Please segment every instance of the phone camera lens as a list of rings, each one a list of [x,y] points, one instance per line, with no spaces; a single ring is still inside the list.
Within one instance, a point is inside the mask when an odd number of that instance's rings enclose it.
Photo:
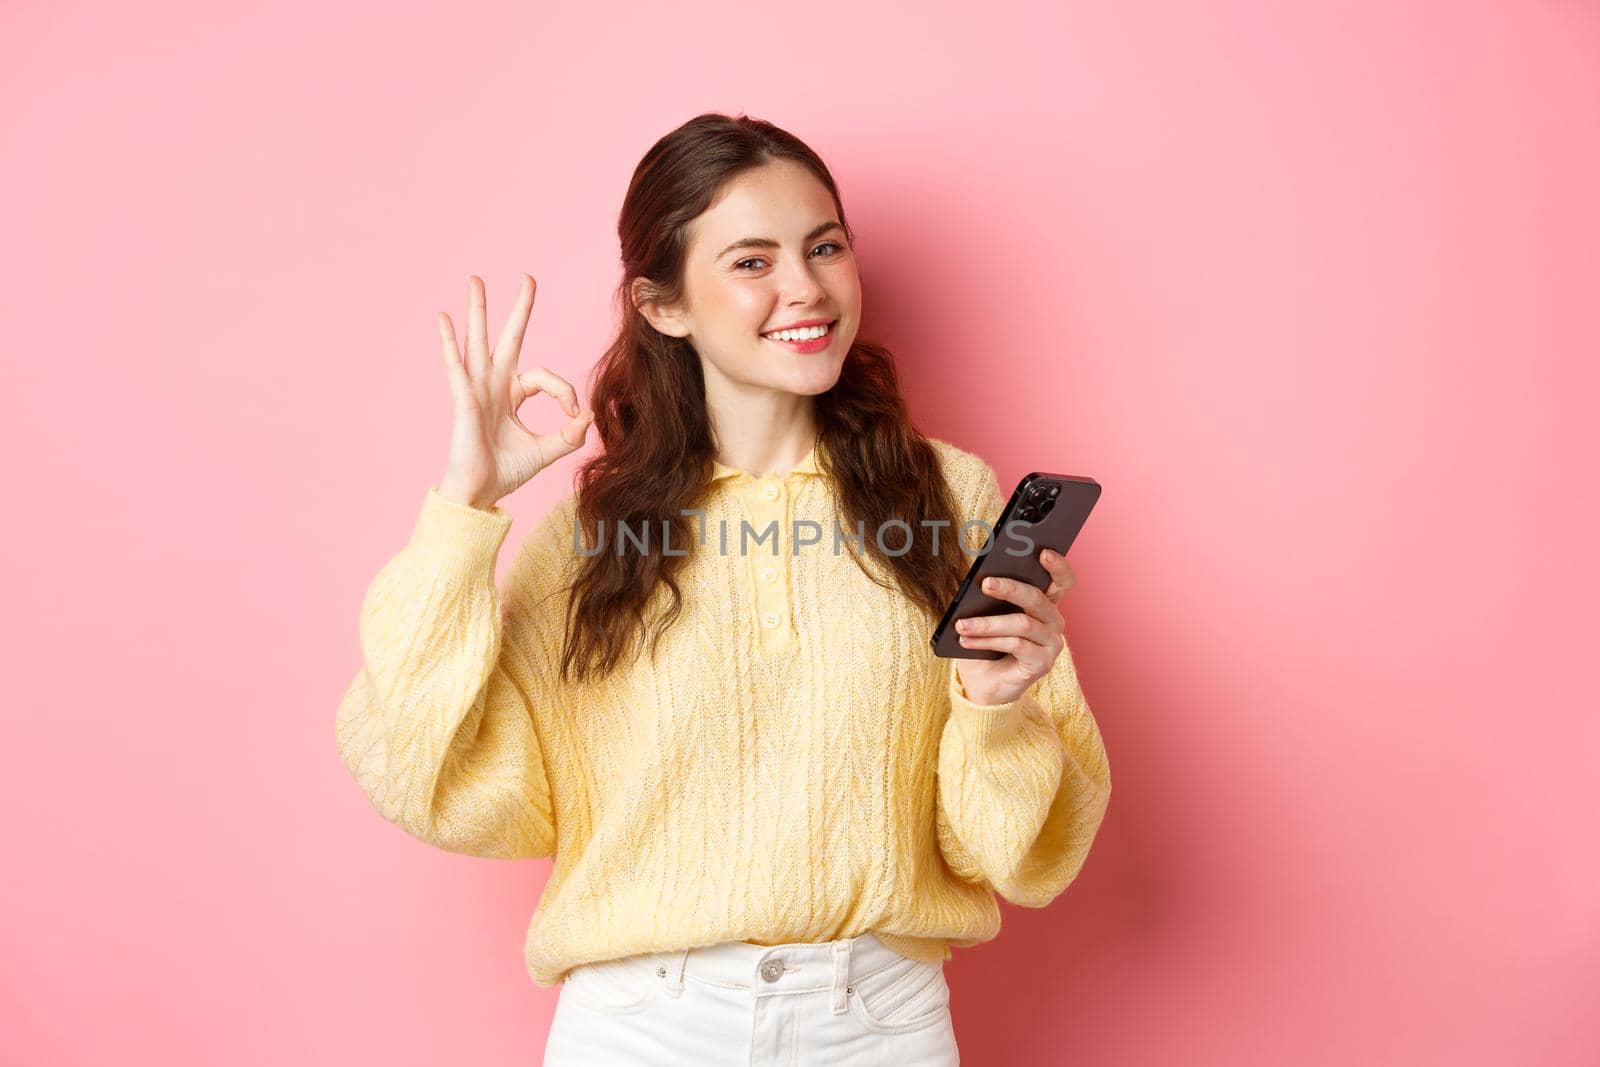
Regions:
[[[1055,499],[1046,499],[1040,506],[1038,510],[1041,517],[1048,514],[1053,508],[1055,503]]]

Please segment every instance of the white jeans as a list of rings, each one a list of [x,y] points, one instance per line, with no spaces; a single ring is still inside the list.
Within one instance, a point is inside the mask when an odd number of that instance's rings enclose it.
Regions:
[[[576,966],[562,983],[545,1050],[544,1067],[597,1067],[692,1064],[696,1067],[850,1067],[887,1064],[896,1067],[950,1067],[959,1061],[943,964],[905,958],[868,933],[848,940],[768,946],[737,942],[616,959]]]

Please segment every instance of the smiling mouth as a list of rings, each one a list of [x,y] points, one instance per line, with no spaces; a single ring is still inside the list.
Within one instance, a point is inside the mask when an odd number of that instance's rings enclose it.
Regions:
[[[801,338],[781,338],[773,334],[760,334],[765,339],[793,346],[813,346],[829,340],[835,331],[838,319],[825,324],[824,332],[818,335]],[[807,329],[814,330],[815,326]]]

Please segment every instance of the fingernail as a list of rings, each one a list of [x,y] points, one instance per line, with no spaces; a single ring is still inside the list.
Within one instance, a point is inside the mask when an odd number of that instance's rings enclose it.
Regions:
[[[984,583],[984,587],[989,590],[995,590],[999,588],[999,580],[995,578],[987,578]]]

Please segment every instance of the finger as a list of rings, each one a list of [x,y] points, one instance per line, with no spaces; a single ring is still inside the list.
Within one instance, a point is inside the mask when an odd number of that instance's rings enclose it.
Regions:
[[[1064,574],[1064,578],[1052,582],[1053,585],[1058,585],[1060,594],[1063,594],[1076,586],[1076,576],[1070,565],[1063,564]]]
[[[960,620],[956,624],[956,629],[959,634],[975,636],[1020,636],[1041,644],[1048,644],[1058,631],[1050,623],[1044,622],[1024,612],[1017,612],[1000,615],[976,616]]]
[[[470,382],[462,365],[454,327],[447,314],[441,312],[436,316],[448,381],[451,387],[453,397],[458,400],[465,396],[470,387]]]
[[[549,462],[562,457],[582,446],[586,439],[587,432],[594,419],[594,414],[591,410],[569,420],[558,433],[534,435],[541,449],[542,454],[549,457]]]
[[[521,374],[518,379],[529,396],[542,389],[558,399],[569,416],[578,417],[581,412],[576,393],[572,385],[564,379],[542,367],[537,367]]]
[[[1051,575],[1051,582],[1045,592],[1046,598],[1056,601],[1076,583],[1075,575],[1065,558],[1049,549],[1045,549],[1040,553],[1039,561]]]
[[[962,635],[959,642],[963,648],[991,649],[1011,654],[1031,674],[1042,676],[1053,662],[1056,652],[1051,646],[1037,643],[1024,637],[1008,635],[974,637]]]
[[[489,361],[486,338],[486,296],[481,278],[473,274],[469,278],[469,318],[467,336],[467,364],[470,372],[475,379],[487,375]]]
[[[515,368],[534,300],[535,281],[528,275],[523,273],[517,302],[503,327],[495,349],[493,360],[497,369]]]
[[[1059,611],[1040,589],[1027,583],[1005,578],[990,577],[983,582],[983,592],[991,596],[1014,603],[1023,608],[1026,612],[1046,624],[1060,618]]]

